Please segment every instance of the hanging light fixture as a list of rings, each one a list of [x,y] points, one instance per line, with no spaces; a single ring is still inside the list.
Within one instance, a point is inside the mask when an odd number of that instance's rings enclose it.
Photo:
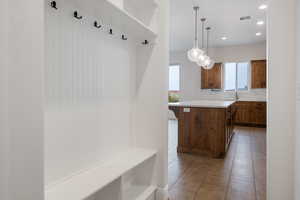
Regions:
[[[209,45],[209,32],[211,29],[210,27],[206,28],[207,32],[207,55],[205,54],[204,47],[205,33],[204,32],[205,28],[205,24],[206,18],[202,18],[201,20],[202,26],[202,40],[201,49],[199,48],[198,35],[198,16],[199,8],[200,7],[196,6],[193,8],[195,12],[195,32],[194,47],[190,50],[188,51],[187,56],[188,54],[188,59],[193,62],[196,62],[197,64],[205,69],[212,69],[215,63],[208,55]]]
[[[201,46],[203,53],[204,54],[199,55],[197,60],[197,64],[200,66],[201,66],[205,65],[204,61],[208,58],[207,57],[205,54],[204,49],[203,51],[204,47],[204,27],[206,19],[207,18],[203,18],[201,19],[202,27],[202,44],[201,42],[202,48]]]
[[[206,28],[207,32],[207,48],[206,46],[207,50],[206,49],[207,53],[207,56],[206,56],[202,66],[205,69],[212,69],[214,67],[215,61],[208,56],[209,54],[209,35],[211,28],[209,27]]]
[[[203,50],[199,49],[198,44],[198,14],[199,8],[200,7],[196,6],[193,8],[195,12],[195,32],[194,47],[190,50],[189,50],[187,54],[190,61],[195,62],[197,62],[199,57],[200,56],[204,54]]]

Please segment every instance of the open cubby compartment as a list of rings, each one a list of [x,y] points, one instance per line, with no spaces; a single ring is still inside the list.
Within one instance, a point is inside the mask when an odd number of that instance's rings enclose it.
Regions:
[[[155,184],[151,184],[153,183],[154,169],[155,161],[155,157],[152,157],[144,162],[140,165],[127,172],[127,173],[122,176],[122,200],[154,200],[155,198],[156,188]]]
[[[122,192],[121,187],[122,189],[122,184],[121,177],[119,177],[119,178],[115,180],[94,194],[93,194],[83,200],[122,200]]]
[[[129,170],[113,181],[93,194],[83,200],[155,200],[155,196],[157,188],[151,184],[152,180],[155,161],[155,157],[151,157],[135,167]]]
[[[134,149],[130,149],[104,162],[95,165],[63,179],[59,182],[47,187],[45,191],[45,200],[66,200],[64,199],[81,200],[89,199],[98,200],[148,200],[149,197],[153,196],[156,190],[156,187],[151,185],[153,174],[153,169],[155,162],[156,152],[154,151],[136,148]],[[120,183],[118,183],[118,179],[122,179]],[[116,198],[117,194],[121,198]]]

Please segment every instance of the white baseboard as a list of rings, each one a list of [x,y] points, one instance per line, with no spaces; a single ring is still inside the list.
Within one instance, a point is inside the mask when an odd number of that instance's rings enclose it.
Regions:
[[[167,185],[163,188],[158,187],[157,189],[156,196],[156,200],[168,200],[168,185]]]

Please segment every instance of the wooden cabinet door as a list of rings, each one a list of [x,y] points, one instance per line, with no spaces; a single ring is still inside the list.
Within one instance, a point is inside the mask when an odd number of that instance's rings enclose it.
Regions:
[[[222,87],[222,63],[216,63],[212,69],[208,70],[201,68],[201,88],[204,89],[221,89]]]
[[[209,108],[181,107],[179,111],[179,123],[178,129],[179,133],[178,138],[178,146],[177,151],[181,153],[194,153],[198,154],[211,156],[215,158],[219,158],[224,156],[229,143],[232,132],[232,127],[231,114],[230,109],[227,113],[227,110],[222,108]]]
[[[258,88],[266,88],[267,70],[266,64],[266,60],[258,60],[256,61],[252,61],[251,64],[251,87],[255,89]]]
[[[186,109],[181,107],[180,109],[179,107],[178,118],[178,152],[184,153],[187,152],[190,147],[190,136],[191,128],[190,124],[193,122],[192,117],[193,116],[189,113],[192,111],[187,112],[183,111]],[[190,108],[189,108],[190,110],[192,109]]]
[[[261,125],[265,125],[266,123],[267,118],[266,114],[267,112],[266,107],[266,103],[264,102],[256,102],[255,107],[255,124]]]
[[[200,151],[209,153],[211,148],[210,133],[209,125],[210,121],[209,122],[210,118],[209,116],[210,114],[209,110],[200,108],[193,108],[191,114],[192,118],[191,116],[192,121],[190,125],[191,125],[190,140],[191,149],[196,150],[200,150]]]
[[[250,123],[251,119],[250,112],[250,105],[246,102],[238,102],[234,105],[236,106],[236,110],[235,119],[234,118],[235,123],[241,124]]]
[[[232,138],[234,125],[233,124],[233,118],[235,111],[234,107],[232,106],[230,106],[230,107],[226,109],[226,133],[225,148],[226,146],[225,150],[227,151],[230,145],[231,140]]]
[[[243,101],[245,102],[239,102],[235,103],[236,111],[234,121],[236,124],[247,125],[261,125],[265,126],[266,124],[266,115],[267,117],[266,108],[266,102],[249,102]]]

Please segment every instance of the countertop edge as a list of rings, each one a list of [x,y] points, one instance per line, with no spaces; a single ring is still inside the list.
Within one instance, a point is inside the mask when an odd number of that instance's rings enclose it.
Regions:
[[[170,107],[190,107],[205,108],[227,108],[231,106],[236,102],[234,100],[233,102],[228,104],[229,105],[193,105],[192,103],[190,104],[176,104],[178,105],[170,103],[167,105]]]

